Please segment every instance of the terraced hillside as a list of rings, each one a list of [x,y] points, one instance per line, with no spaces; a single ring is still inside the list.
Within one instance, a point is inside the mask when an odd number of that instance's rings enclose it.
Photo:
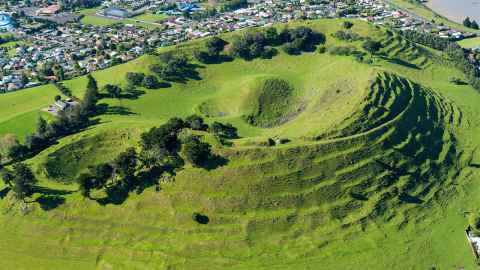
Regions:
[[[475,261],[464,235],[468,215],[480,201],[477,168],[478,158],[479,94],[468,85],[453,85],[447,80],[449,76],[464,77],[460,72],[433,59],[442,55],[413,44],[365,22],[356,21],[352,31],[381,41],[385,48],[369,63],[356,61],[353,57],[314,52],[291,57],[283,52],[271,59],[241,60],[202,66],[198,72],[201,79],[172,84],[171,88],[148,90],[136,99],[103,99],[101,103],[124,108],[129,114],[107,114],[98,117],[99,123],[79,133],[66,137],[27,161],[40,181],[34,201],[26,204],[15,203],[11,194],[0,193],[0,254],[5,260],[2,267],[10,269],[381,269],[474,269]],[[218,167],[205,169],[188,166],[171,177],[161,177],[159,186],[131,193],[122,204],[105,204],[82,198],[73,179],[92,165],[108,161],[129,146],[137,147],[141,133],[173,116],[184,117],[193,113],[201,114],[209,124],[215,121],[232,124],[238,128],[240,137],[222,146],[211,134],[201,133],[225,161]],[[24,130],[10,128],[14,120],[37,113],[44,101],[32,98],[30,107],[17,101],[54,90],[44,87],[41,93],[33,89],[0,97],[17,106],[17,113],[5,111],[0,124],[8,123],[8,130],[21,136]],[[114,69],[94,74],[100,84],[121,83],[126,71],[147,70],[146,66],[155,61],[154,57],[148,56]],[[341,20],[323,20],[316,22],[297,22],[291,25],[307,25],[327,35],[327,50],[335,46],[354,46],[361,51],[361,42],[338,41],[330,35],[343,27]],[[85,78],[65,82],[77,94],[83,91]],[[286,141],[272,146],[266,141],[273,138]],[[175,49],[190,50],[199,44],[192,43]],[[191,217],[195,212],[201,215],[202,223]]]
[[[389,32],[389,34],[383,39],[381,41],[384,47],[384,52],[388,55],[392,57],[396,58],[397,64],[401,64],[409,66],[412,68],[428,68],[428,65],[435,61],[436,55],[428,49],[424,47],[414,44],[408,40],[407,40],[396,34]],[[402,59],[399,61],[397,60]]]
[[[205,175],[206,179],[192,180],[199,177],[198,172],[181,174],[176,185],[198,183],[202,186],[209,183],[189,208],[208,200],[208,206],[205,210],[220,226],[226,218],[228,223],[241,224],[237,229],[243,232],[254,244],[253,235],[261,232],[267,235],[274,231],[283,237],[294,239],[300,230],[305,235],[312,234],[312,241],[318,245],[325,241],[325,235],[352,226],[366,226],[378,218],[393,219],[399,224],[413,221],[404,213],[418,204],[437,204],[443,194],[448,194],[450,184],[465,164],[457,147],[453,130],[461,125],[461,113],[456,107],[432,92],[402,78],[391,74],[381,74],[372,85],[360,114],[365,116],[341,130],[341,134],[330,139],[292,147],[240,149],[223,153],[233,162],[227,168]],[[245,176],[251,176],[252,180],[244,181]],[[220,184],[222,196],[217,196]],[[258,211],[263,216],[259,219]]]

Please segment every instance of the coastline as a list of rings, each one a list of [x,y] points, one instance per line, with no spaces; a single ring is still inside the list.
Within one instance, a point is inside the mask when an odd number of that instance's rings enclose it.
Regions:
[[[444,0],[428,0],[427,2],[421,3],[424,7],[441,16],[451,21],[458,23],[462,23],[465,18],[469,17],[475,20],[480,21],[480,2],[463,0],[448,1]]]
[[[467,28],[461,23],[459,23],[444,16],[437,11],[432,9],[424,3],[414,2],[414,3],[407,0],[385,0],[391,5],[396,8],[400,9],[415,15],[423,18],[427,20],[431,20],[445,25],[457,30],[467,32],[478,33],[479,31]]]

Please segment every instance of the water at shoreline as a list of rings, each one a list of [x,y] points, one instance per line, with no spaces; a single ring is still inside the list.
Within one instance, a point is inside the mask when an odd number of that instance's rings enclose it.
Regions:
[[[436,12],[447,18],[460,23],[467,17],[474,19],[480,22],[480,0],[430,0],[426,5]]]

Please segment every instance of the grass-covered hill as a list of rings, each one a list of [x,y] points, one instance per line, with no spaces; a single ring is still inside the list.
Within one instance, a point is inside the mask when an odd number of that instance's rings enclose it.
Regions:
[[[312,22],[296,22],[289,26],[306,25],[326,35],[326,53],[312,52],[291,56],[281,51],[271,59],[235,60],[218,64],[198,64],[195,78],[156,90],[140,89],[141,93],[134,99],[103,99],[110,109],[98,118],[100,122],[79,133],[66,137],[27,161],[40,181],[38,191],[26,206],[15,204],[9,194],[2,194],[0,221],[0,252],[4,269],[380,269],[475,269],[475,260],[464,234],[470,213],[476,211],[480,190],[477,180],[478,154],[479,94],[467,84],[451,84],[449,77],[464,78],[463,74],[443,61],[441,53],[411,43],[385,30],[356,20],[351,32],[382,42],[382,52],[368,61],[359,62],[352,56],[332,55],[333,47],[350,46],[362,51],[361,41],[347,42],[331,36],[343,29],[341,20],[321,20]],[[185,117],[194,113],[202,115],[209,124],[215,121],[233,124],[239,130],[239,138],[223,145],[210,135],[205,135],[214,147],[214,152],[225,160],[222,165],[209,170],[187,166],[172,179],[163,179],[159,188],[151,187],[139,193],[131,192],[123,203],[102,205],[95,201],[82,198],[73,179],[89,166],[112,160],[117,154],[131,146],[137,147],[141,133],[174,117]],[[0,96],[0,134],[13,133],[21,139],[33,130],[41,109],[51,103],[58,91],[50,85]],[[101,86],[109,83],[124,84],[125,72],[149,72],[149,66],[157,61],[156,56],[145,56],[134,61],[93,74]],[[87,81],[84,77],[65,82],[76,96],[82,96]],[[192,42],[169,50],[190,52],[202,42]],[[267,147],[268,138],[283,139],[289,143]],[[208,218],[208,224],[201,224],[192,219],[193,212]]]

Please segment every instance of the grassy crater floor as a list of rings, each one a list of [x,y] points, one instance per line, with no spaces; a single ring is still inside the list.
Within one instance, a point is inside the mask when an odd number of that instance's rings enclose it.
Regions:
[[[65,138],[28,161],[40,180],[41,192],[35,195],[39,202],[27,204],[28,212],[24,216],[8,195],[2,194],[0,221],[0,253],[5,269],[354,269],[475,269],[475,261],[464,235],[468,213],[475,210],[479,202],[478,170],[473,165],[478,163],[480,95],[468,85],[454,85],[448,82],[449,77],[464,77],[460,72],[442,63],[440,53],[418,46],[362,21],[354,21],[353,32],[379,40],[384,44],[383,55],[374,58],[373,64],[359,63],[353,57],[314,53],[290,56],[281,52],[271,60],[242,60],[201,66],[197,69],[200,80],[191,80],[162,89],[146,90],[136,99],[105,99],[101,101],[116,109],[99,117],[99,124],[77,134]],[[203,114],[208,122],[218,121],[231,123],[237,127],[241,138],[234,140],[231,147],[215,146],[215,151],[229,161],[224,166],[211,170],[187,168],[179,172],[173,182],[162,183],[160,191],[150,187],[140,194],[132,193],[122,205],[100,205],[94,201],[82,199],[71,180],[89,165],[109,160],[128,146],[136,146],[140,133],[175,116],[184,117],[193,113]],[[23,137],[34,128],[36,115],[53,100],[56,90],[48,85],[0,96],[0,134],[11,133]],[[124,84],[124,73],[131,71],[148,72],[148,66],[157,60],[151,56],[145,56],[129,63],[94,73],[101,86],[110,83]],[[342,27],[342,20],[321,20],[312,22],[295,22],[291,26],[305,24],[327,35],[326,47],[352,45],[360,48],[360,42],[346,43],[330,36]],[[65,82],[77,96],[81,95],[86,83],[85,77]],[[290,143],[267,148],[261,144],[269,137],[289,138]],[[208,216],[209,224],[199,224],[191,218],[194,211]],[[247,115],[254,115],[266,125],[251,125],[246,120]],[[202,41],[181,45],[175,49],[189,51]],[[273,85],[284,90],[271,93]],[[45,169],[46,163],[52,167],[49,174]]]

